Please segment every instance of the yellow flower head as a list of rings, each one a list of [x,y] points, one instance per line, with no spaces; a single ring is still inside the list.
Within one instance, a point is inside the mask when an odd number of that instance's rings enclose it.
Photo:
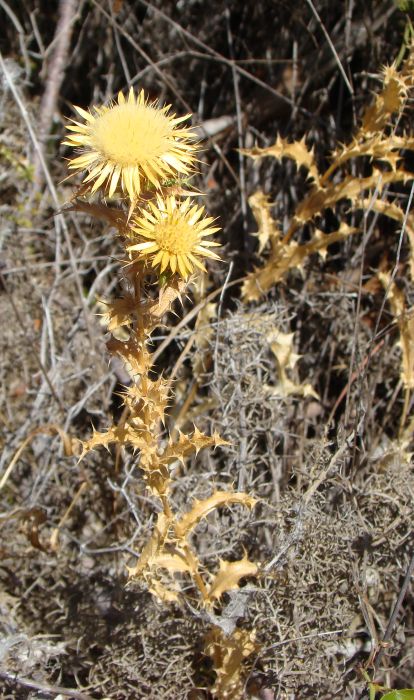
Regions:
[[[205,270],[200,258],[206,257],[220,259],[218,255],[209,249],[220,244],[203,238],[221,230],[217,227],[210,227],[214,220],[212,217],[203,218],[204,208],[193,204],[189,198],[179,201],[173,195],[164,199],[158,195],[156,203],[149,201],[147,209],[140,210],[141,216],[132,220],[132,228],[135,233],[146,240],[128,247],[128,251],[138,251],[140,259],[149,259],[153,268],[159,266],[161,274],[169,267],[173,274],[177,272],[185,279],[194,271],[194,267]]]
[[[107,106],[93,107],[91,113],[77,106],[73,107],[84,120],[84,124],[73,120],[73,125],[67,125],[70,132],[63,144],[82,149],[82,154],[69,160],[69,169],[80,171],[87,170],[87,175],[83,181],[92,193],[102,187],[111,198],[119,185],[133,202],[137,199],[143,187],[151,183],[158,190],[166,179],[182,174],[188,174],[195,159],[194,153],[198,147],[190,141],[195,137],[190,128],[178,126],[191,115],[176,118],[174,114],[169,114],[170,106],[159,107],[156,102],[149,103],[142,90],[136,97],[131,87],[127,100],[120,92],[117,101]]]

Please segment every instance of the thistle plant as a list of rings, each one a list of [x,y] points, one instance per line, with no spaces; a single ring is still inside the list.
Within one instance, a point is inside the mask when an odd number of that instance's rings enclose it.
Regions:
[[[79,151],[69,160],[69,170],[83,174],[83,182],[75,194],[74,207],[106,219],[117,228],[125,250],[126,265],[122,268],[127,290],[123,297],[108,303],[106,319],[111,337],[107,345],[109,352],[118,355],[124,363],[131,381],[123,393],[124,411],[121,420],[83,442],[81,459],[92,449],[113,444],[120,450],[130,449],[137,455],[137,467],[147,488],[160,505],[154,528],[135,565],[128,569],[129,580],[140,579],[162,603],[182,604],[186,599],[213,623],[206,641],[206,652],[212,656],[217,676],[213,692],[218,698],[241,697],[243,687],[241,662],[255,650],[253,634],[220,625],[216,609],[224,592],[238,588],[241,578],[258,575],[258,566],[245,556],[239,561],[220,561],[217,571],[209,572],[202,566],[191,544],[191,536],[198,523],[217,508],[234,504],[252,508],[256,501],[246,493],[214,490],[208,498],[194,502],[186,513],[175,512],[170,496],[173,465],[204,448],[226,444],[217,433],[209,436],[194,428],[192,435],[177,431],[170,436],[166,427],[166,412],[170,399],[170,382],[164,377],[155,378],[149,344],[151,333],[162,321],[176,299],[184,293],[194,272],[205,270],[204,259],[221,259],[211,249],[220,245],[211,238],[219,229],[201,207],[184,193],[182,178],[195,171],[197,147],[192,130],[182,124],[191,116],[177,117],[169,109],[148,100],[142,90],[137,97],[131,88],[127,99],[120,93],[116,101],[107,106],[94,107],[89,111],[75,107],[83,122],[71,120],[65,144]],[[78,198],[96,194],[100,199],[98,203],[88,204]],[[117,207],[109,207],[106,198],[117,200]]]
[[[277,284],[292,270],[300,270],[311,255],[318,254],[325,260],[330,246],[363,232],[363,226],[350,226],[343,220],[336,231],[326,232],[316,227],[316,220],[330,210],[334,211],[345,202],[355,210],[371,210],[404,225],[411,248],[410,275],[414,274],[414,234],[412,213],[406,214],[390,191],[390,185],[412,181],[412,174],[405,166],[404,151],[414,150],[414,140],[412,134],[397,135],[392,119],[403,113],[409,95],[413,87],[414,43],[410,43],[410,53],[399,70],[395,63],[382,69],[382,87],[372,103],[366,108],[359,126],[349,143],[339,144],[331,156],[331,162],[324,171],[320,171],[316,161],[314,149],[307,146],[305,139],[292,142],[278,136],[274,144],[266,148],[254,147],[243,152],[256,161],[271,157],[279,161],[290,159],[307,172],[309,187],[305,196],[298,201],[285,233],[280,222],[273,218],[270,210],[272,206],[264,192],[257,190],[249,199],[258,227],[259,253],[267,249],[269,253],[264,265],[249,274],[243,286],[243,296],[248,301],[257,300]],[[363,158],[369,158],[370,170],[368,175],[357,179],[349,170],[349,165]],[[294,237],[307,225],[312,235],[306,243],[297,242]]]
[[[248,302],[257,300],[294,270],[302,270],[308,258],[317,253],[324,261],[331,245],[364,233],[365,219],[358,225],[350,225],[339,216],[344,203],[354,212],[373,212],[399,224],[406,235],[409,246],[406,265],[406,278],[414,279],[414,217],[409,205],[405,211],[391,186],[413,182],[413,175],[406,163],[406,153],[414,150],[414,137],[412,133],[397,134],[396,116],[399,121],[407,105],[413,89],[414,43],[412,38],[407,45],[408,54],[401,66],[396,62],[383,68],[381,89],[363,113],[360,125],[349,142],[338,145],[331,155],[331,162],[323,172],[319,170],[314,151],[306,145],[305,139],[291,142],[278,136],[274,144],[266,148],[255,147],[244,151],[245,155],[257,161],[270,157],[279,161],[288,158],[307,171],[308,191],[295,208],[285,233],[280,221],[272,217],[271,203],[263,191],[259,190],[250,196],[249,201],[257,223],[258,253],[266,252],[265,263],[248,274],[243,286],[243,297]],[[414,327],[411,309],[403,291],[394,280],[396,269],[392,275],[383,270],[376,276],[384,288],[400,335],[399,344],[401,349],[400,386],[404,391],[404,401],[400,424],[400,438],[406,446],[406,434],[411,435],[411,422],[407,423],[414,384]],[[317,228],[316,219],[324,217],[329,209],[338,215],[339,226],[336,230],[327,232]],[[349,166],[369,157],[369,173],[359,179],[349,170]],[[295,240],[295,235],[305,227],[310,231],[309,239],[305,243]]]

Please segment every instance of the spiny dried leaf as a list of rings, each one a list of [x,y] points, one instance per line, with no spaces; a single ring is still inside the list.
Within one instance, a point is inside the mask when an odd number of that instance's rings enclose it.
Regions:
[[[143,347],[139,339],[133,334],[128,341],[121,341],[115,338],[111,338],[107,343],[107,347],[110,353],[119,355],[125,363],[125,368],[133,379],[135,379],[137,375],[145,375],[150,364],[150,355],[144,346]]]
[[[148,429],[152,428],[153,424],[157,421],[163,421],[166,409],[168,405],[168,382],[161,377],[155,381],[147,379],[145,385],[145,394],[141,384],[128,386],[126,391],[122,394],[124,405],[128,407],[133,416],[141,416],[145,407],[147,408],[145,419]]]
[[[128,295],[124,297],[110,302],[102,301],[101,303],[107,307],[107,312],[102,314],[102,318],[109,331],[112,332],[121,327],[126,325],[130,325],[133,319],[133,315],[136,310],[136,302],[132,296]]]
[[[216,576],[209,589],[209,598],[212,600],[220,598],[224,592],[234,589],[238,589],[240,580],[245,577],[250,576],[256,576],[259,569],[257,564],[248,560],[247,555],[242,560],[231,562],[220,559],[220,567]]]
[[[127,567],[129,579],[136,578],[142,575],[143,571],[147,569],[151,569],[158,556],[162,553],[163,547],[168,534],[168,531],[171,525],[171,520],[167,518],[165,514],[161,512],[157,517],[157,521],[150,539],[145,546],[137,563],[134,567]]]
[[[384,110],[391,114],[398,113],[402,110],[407,94],[407,86],[405,78],[397,71],[395,64],[384,67],[384,88],[382,93],[382,97],[384,104]]]
[[[211,447],[227,445],[227,441],[223,440],[216,432],[211,436],[207,436],[195,428],[193,434],[189,436],[179,432],[179,440],[174,442],[170,438],[170,443],[163,453],[160,461],[164,464],[169,464],[176,460],[184,461],[184,458],[194,453],[196,454],[202,449],[206,447]]]
[[[305,261],[310,255],[317,253],[324,258],[328,247],[334,243],[345,239],[360,230],[349,226],[343,221],[338,230],[327,234],[317,229],[309,242],[301,245],[295,242],[286,243],[281,240],[274,246],[270,257],[262,269],[257,269],[247,277],[242,289],[243,297],[249,301],[257,300],[266,293],[274,285],[281,281],[290,270],[302,268]]]
[[[127,229],[127,216],[122,210],[110,207],[104,204],[90,204],[78,199],[75,199],[74,203],[68,207],[64,207],[63,211],[80,211],[98,219],[105,221],[120,231]],[[78,191],[77,195],[81,193]]]
[[[136,566],[128,569],[129,578],[143,577],[151,593],[163,602],[178,602],[180,590],[178,583],[174,579],[174,573],[189,574],[193,579],[198,575],[199,565],[197,558],[190,548],[185,543],[176,545],[168,538],[168,532],[173,530],[172,519],[168,519],[163,512],[158,517],[157,523],[151,538],[145,547]]]
[[[301,356],[294,352],[294,333],[284,333],[275,327],[267,336],[267,340],[276,359],[279,382],[274,386],[265,386],[266,389],[269,394],[285,397],[291,395],[312,396],[317,399],[320,397],[314,390],[311,385],[306,383],[302,384],[293,382],[287,375],[287,370],[293,370]]]
[[[413,174],[401,168],[394,171],[386,172],[373,167],[372,174],[364,178],[358,178],[351,175],[344,177],[344,179],[338,183],[331,183],[327,186],[323,188],[313,187],[307,196],[299,205],[294,216],[294,226],[295,230],[305,223],[310,221],[327,209],[333,209],[337,203],[343,200],[348,200],[354,203],[363,198],[363,195],[367,190],[376,191],[380,194],[387,184],[401,182],[405,183],[413,179]]]
[[[149,592],[162,603],[166,604],[177,603],[179,602],[179,590],[174,590],[169,587],[153,576],[149,576],[147,583]]]
[[[259,649],[255,642],[255,632],[241,629],[236,629],[230,636],[226,637],[220,628],[214,627],[206,636],[206,653],[213,659],[213,666],[216,673],[216,680],[212,690],[213,696],[220,700],[240,700],[244,695],[244,674],[243,661]]]
[[[108,450],[110,443],[117,443],[122,446],[129,444],[136,450],[147,452],[149,448],[154,450],[148,442],[147,435],[147,430],[144,423],[141,423],[139,428],[132,426],[129,422],[110,427],[107,431],[103,432],[94,431],[92,437],[88,440],[81,442],[82,446],[82,451],[79,462],[90,451],[100,446],[104,447]]]
[[[268,333],[266,339],[269,344],[271,349],[275,356],[280,370],[284,370],[287,368],[293,369],[301,356],[293,352],[294,333],[285,333],[277,328],[273,328],[271,332]]]
[[[397,286],[388,273],[380,272],[379,278],[388,293],[387,297],[399,328],[400,336],[399,344],[402,352],[402,363],[400,373],[402,382],[405,388],[410,390],[414,389],[414,309],[407,309],[405,296],[403,291]]]
[[[143,470],[143,478],[148,488],[155,497],[161,497],[167,494],[169,490],[171,481],[170,475],[166,466],[157,464],[157,460],[147,461],[143,461],[142,454],[141,457],[140,466]]]
[[[321,399],[310,383],[296,383],[284,375],[282,380],[273,386],[268,384],[264,385],[264,389],[267,395],[285,398],[292,395],[297,396],[301,396],[305,398],[312,397],[318,400]]]
[[[315,161],[313,149],[308,149],[305,142],[305,137],[299,141],[289,142],[278,135],[276,141],[272,146],[264,148],[255,147],[251,149],[242,149],[241,152],[250,157],[256,159],[268,156],[272,156],[280,160],[285,157],[294,160],[299,168],[303,165],[309,172],[309,176],[317,183],[319,179],[319,175]]]
[[[175,531],[178,538],[183,538],[187,536],[197,524],[211,512],[217,508],[224,505],[237,504],[243,505],[249,508],[253,508],[257,501],[246,493],[236,492],[217,491],[208,498],[204,500],[195,500],[190,511],[185,514],[175,527]]]
[[[361,133],[367,133],[380,132],[388,125],[391,115],[402,111],[403,105],[407,95],[407,82],[403,75],[397,71],[395,64],[384,67],[384,79],[383,90],[376,96],[374,104],[367,109],[364,115],[362,122]]]
[[[185,543],[179,544],[170,549],[173,545],[166,539],[163,546],[170,551],[163,551],[148,560],[147,565],[142,574],[149,586],[149,590],[160,598],[160,593],[165,596],[167,592],[173,595],[172,599],[166,597],[163,599],[171,603],[174,599],[178,603],[178,594],[181,592],[179,584],[174,578],[174,574],[188,574],[195,582],[199,576],[199,571],[200,565],[196,556],[190,547]]]
[[[414,150],[414,138],[410,135],[398,136],[394,134],[388,135],[384,135],[380,133],[375,134],[366,136],[361,140],[359,136],[354,137],[350,143],[342,144],[340,148],[333,152],[332,157],[333,163],[328,172],[332,175],[332,171],[337,169],[345,163],[353,158],[364,156],[369,156],[374,161],[386,162],[395,172],[397,164],[404,156],[399,151],[408,150]],[[322,181],[326,178],[324,174]]]
[[[167,553],[163,552],[153,557],[148,563],[150,567],[155,569],[161,568],[166,570],[170,573],[181,573],[190,572],[191,570],[185,558],[182,553]]]
[[[275,220],[273,219],[269,210],[271,205],[267,196],[260,190],[259,190],[250,196],[248,201],[258,226],[258,232],[251,234],[258,237],[259,243],[258,254],[260,254],[264,249],[269,240],[274,240],[279,241],[281,237],[281,232]]]
[[[373,135],[365,138],[361,141],[358,137],[354,137],[350,143],[342,144],[337,150],[332,153],[332,157],[333,163],[332,168],[337,169],[353,158],[368,156],[374,160],[388,163],[394,172],[398,162],[402,157],[398,151],[403,147],[399,141],[399,137],[385,136],[377,132]]]
[[[410,245],[410,250],[409,267],[412,281],[414,278],[414,216],[412,213],[403,211],[395,202],[388,202],[378,198],[374,199],[366,199],[361,202],[361,208],[365,210],[371,210],[384,215],[404,225],[404,229],[407,234]]]
[[[305,259],[311,254],[317,252],[324,256],[329,245],[345,238],[358,231],[343,222],[338,230],[327,235],[317,230],[309,243],[301,245],[291,241],[273,239],[273,247],[271,255],[263,268],[256,270],[249,275],[243,286],[243,296],[250,301],[257,300],[275,284],[281,280],[290,269],[301,268]],[[406,182],[412,178],[412,174],[402,168],[389,172],[383,172],[373,167],[373,173],[369,177],[359,179],[352,176],[346,176],[341,182],[329,185],[323,188],[315,186],[299,205],[293,218],[289,232],[289,236],[306,223],[310,222],[327,208],[334,208],[340,200],[350,200],[354,207],[361,208],[362,203],[366,201],[364,194],[367,190],[376,190],[379,195],[388,183]]]
[[[159,296],[157,300],[149,302],[144,310],[148,317],[154,319],[157,323],[162,316],[170,310],[172,304],[177,298],[181,299],[181,295],[185,291],[186,283],[184,279],[177,278],[170,282],[159,290]]]
[[[181,298],[181,295],[185,288],[186,284],[185,280],[177,278],[166,286],[160,289],[158,298],[155,300],[150,299],[144,302],[138,304],[133,295],[127,295],[122,298],[109,302],[102,301],[101,303],[108,308],[102,314],[103,321],[111,333],[123,326],[130,325],[138,314],[141,318],[147,335],[158,325],[162,316],[170,310],[172,304],[177,298]]]

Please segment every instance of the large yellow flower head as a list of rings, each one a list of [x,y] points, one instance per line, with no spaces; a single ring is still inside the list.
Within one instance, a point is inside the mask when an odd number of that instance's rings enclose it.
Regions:
[[[149,260],[153,268],[159,267],[161,273],[169,268],[172,273],[178,273],[185,279],[194,271],[194,267],[205,270],[200,258],[206,257],[220,259],[220,257],[209,249],[220,244],[205,238],[221,229],[210,226],[215,220],[211,217],[203,218],[204,208],[193,204],[190,199],[178,200],[172,195],[164,199],[158,195],[156,202],[150,201],[147,208],[140,211],[141,216],[132,220],[132,228],[135,233],[146,240],[128,247],[128,252],[138,251],[138,258]]]
[[[73,107],[83,119],[84,124],[74,120],[67,128],[70,132],[63,144],[82,149],[82,154],[69,160],[69,168],[76,171],[88,171],[83,181],[92,194],[101,187],[111,198],[119,186],[132,202],[137,199],[142,189],[150,183],[159,190],[165,180],[180,174],[187,174],[191,171],[197,147],[191,140],[195,137],[190,128],[178,126],[190,116],[177,117],[173,114],[169,114],[170,106],[159,107],[156,102],[150,103],[142,90],[136,97],[131,87],[127,100],[120,92],[117,101],[107,106],[93,107],[91,113],[77,106]]]

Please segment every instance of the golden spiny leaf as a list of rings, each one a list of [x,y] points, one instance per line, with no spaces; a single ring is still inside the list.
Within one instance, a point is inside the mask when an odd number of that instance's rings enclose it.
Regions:
[[[392,114],[401,112],[407,93],[407,81],[397,70],[395,64],[384,67],[384,84],[383,89],[380,94],[376,96],[374,104],[367,108],[363,118],[361,132],[366,133],[371,133],[381,131],[387,126]]]
[[[148,568],[150,569],[160,552],[162,552],[169,528],[171,524],[171,520],[167,518],[165,514],[161,512],[158,514],[156,523],[151,537],[145,546],[137,563],[134,567],[127,567],[129,578],[135,578],[141,575],[144,570]]]
[[[293,369],[301,356],[293,352],[293,345],[294,333],[285,333],[277,328],[275,328],[268,334],[266,339],[277,360],[279,370],[284,371],[288,368]]]
[[[295,242],[289,242],[273,239],[273,246],[271,256],[263,268],[257,269],[248,276],[243,286],[243,296],[250,301],[257,300],[284,277],[289,270],[301,268],[305,259],[310,255],[317,252],[323,256],[328,246],[360,231],[342,222],[338,230],[327,234],[317,230],[309,242],[301,245]],[[305,224],[311,221],[327,208],[334,208],[337,203],[342,200],[350,200],[355,208],[361,208],[367,201],[364,194],[367,190],[376,190],[380,195],[386,184],[400,182],[405,183],[413,177],[411,173],[402,169],[389,172],[382,172],[375,168],[370,176],[360,179],[350,176],[345,177],[342,182],[323,188],[313,188],[298,207],[292,221],[290,232],[292,233]],[[385,208],[383,213],[388,214]]]
[[[251,235],[255,235],[258,237],[259,243],[258,253],[261,253],[269,240],[273,241],[274,238],[278,242],[281,237],[281,232],[278,227],[276,222],[272,217],[269,210],[270,206],[271,206],[266,195],[260,190],[259,190],[249,197],[249,203],[258,226],[258,232]]]
[[[169,311],[172,304],[178,297],[179,300],[186,287],[186,284],[184,280],[180,278],[176,278],[165,287],[161,288],[160,290],[158,299],[154,302],[150,302],[145,312],[158,321],[167,311]]]
[[[365,191],[369,190],[373,191],[375,190],[380,194],[385,186],[390,183],[402,182],[405,183],[413,178],[413,174],[403,169],[399,169],[390,172],[386,172],[373,168],[372,174],[364,178],[358,178],[351,175],[347,176],[339,183],[331,184],[323,189],[319,188],[312,188],[310,192],[304,200],[299,205],[295,213],[294,220],[296,230],[301,225],[314,219],[316,215],[321,214],[324,210],[329,208],[333,209],[338,202],[344,200],[349,200],[353,203],[362,198]]]
[[[263,295],[275,284],[282,280],[285,275],[292,269],[301,269],[307,257],[316,252],[324,258],[327,248],[334,243],[345,239],[352,234],[357,233],[358,229],[350,227],[343,221],[338,230],[327,234],[317,230],[309,242],[301,245],[295,242],[285,243],[281,241],[274,245],[271,255],[263,268],[257,269],[249,275],[243,285],[243,295],[245,299],[250,301],[257,300]]]
[[[399,328],[400,334],[399,344],[402,352],[401,379],[405,388],[410,390],[414,389],[414,309],[407,309],[405,296],[403,291],[392,280],[389,273],[381,272],[378,276],[384,287],[388,292],[388,299],[397,324]]]
[[[402,224],[407,235],[410,245],[410,250],[409,267],[412,280],[414,280],[414,218],[413,213],[405,212],[395,203],[385,201],[377,198],[373,201],[370,199],[363,200],[360,207],[367,210],[370,209],[386,216]]]
[[[317,167],[315,162],[313,149],[308,149],[305,142],[305,137],[299,141],[289,142],[278,135],[275,142],[272,146],[264,148],[255,147],[251,149],[241,149],[241,152],[255,159],[259,159],[266,156],[272,156],[280,160],[285,157],[295,161],[298,168],[302,166],[306,168],[309,172],[309,177],[318,183],[319,177]]]
[[[103,320],[107,326],[108,331],[112,332],[120,327],[131,324],[132,320],[132,315],[136,309],[136,302],[133,297],[128,295],[122,298],[109,302],[102,301],[108,309],[106,313],[102,314]]]
[[[216,673],[216,680],[212,690],[213,696],[225,700],[240,700],[244,695],[243,661],[258,649],[255,640],[255,631],[236,629],[230,636],[226,636],[220,628],[214,627],[206,637],[206,653],[212,658],[214,669]]]
[[[133,334],[128,341],[121,341],[115,338],[111,338],[107,343],[108,350],[113,354],[117,354],[121,356],[125,364],[127,370],[133,378],[137,375],[141,375],[145,374],[148,368],[150,360],[150,356],[148,352],[141,344]]]
[[[404,157],[398,152],[403,149],[410,150],[414,150],[414,140],[412,136],[408,135],[402,137],[394,134],[386,135],[379,133],[372,135],[365,136],[361,139],[358,134],[350,143],[341,145],[342,146],[332,153],[333,168],[337,169],[346,162],[355,157],[370,156],[372,160],[385,162],[390,165],[392,170],[396,170],[396,163]]]
[[[154,575],[149,576],[147,581],[148,589],[160,602],[165,603],[179,603],[179,590],[173,590],[159,580]]]
[[[299,164],[308,168],[314,182],[309,192],[297,207],[285,237],[278,236],[278,226],[265,209],[266,201],[264,196],[256,193],[250,202],[257,221],[262,240],[259,245],[263,249],[263,242],[270,239],[272,244],[272,252],[264,267],[251,273],[244,284],[243,293],[246,300],[257,300],[273,285],[280,281],[288,270],[301,267],[306,256],[314,252],[325,253],[327,245],[354,233],[356,229],[345,229],[342,224],[338,231],[327,235],[317,232],[308,244],[299,245],[291,241],[294,233],[306,224],[310,224],[327,209],[334,209],[340,201],[349,201],[354,208],[360,209],[366,206],[368,192],[375,192],[382,197],[385,187],[391,183],[406,182],[413,179],[412,173],[397,165],[403,158],[402,150],[414,150],[414,137],[408,136],[387,135],[384,131],[392,114],[401,112],[407,96],[407,91],[413,84],[411,65],[413,61],[412,52],[399,73],[395,65],[384,68],[384,83],[382,92],[376,97],[375,103],[368,108],[361,127],[350,143],[341,145],[332,155],[332,163],[324,173],[318,176],[312,153],[302,141],[289,144],[279,137],[271,148],[244,150],[246,154],[254,158],[272,155],[278,158],[285,156],[293,158]],[[337,176],[333,179],[335,172],[348,161],[362,156],[369,157],[375,162],[382,161],[390,167],[390,172],[373,167],[371,174],[364,178],[358,178],[353,175],[343,175],[339,182]],[[384,205],[381,212],[397,219],[396,210]],[[409,223],[407,230],[414,251],[413,226]],[[372,209],[379,211],[381,206],[373,197]],[[411,259],[411,270],[414,274],[414,263]]]
[[[258,565],[248,560],[247,555],[244,558],[238,561],[231,562],[220,559],[220,568],[211,585],[209,591],[209,596],[210,600],[219,599],[224,592],[239,588],[239,581],[246,576],[256,576],[258,572]]]
[[[267,391],[273,395],[279,395],[285,397],[291,395],[312,396],[318,400],[319,397],[310,384],[295,384],[287,375],[287,370],[293,370],[301,356],[295,353],[293,349],[294,333],[284,333],[275,327],[267,336],[267,340],[276,359],[277,363],[278,377],[279,381],[276,386],[266,386]]]
[[[165,602],[178,602],[180,590],[178,582],[173,579],[174,573],[189,574],[193,579],[198,575],[199,563],[194,553],[193,553],[188,546],[185,550],[175,547],[173,552],[169,552],[161,551],[149,559],[146,566],[142,571],[142,575],[151,591],[160,599]],[[168,545],[166,540],[163,545]]]
[[[148,428],[152,426],[155,422],[159,420],[163,421],[165,412],[168,405],[168,383],[161,376],[158,380],[154,381],[147,379],[144,393],[141,385],[130,385],[122,395],[124,405],[129,408],[133,416],[141,415],[144,407],[147,407],[146,418],[146,423]]]
[[[130,424],[126,423],[110,427],[107,431],[101,433],[94,431],[90,439],[82,442],[82,451],[80,459],[84,457],[86,453],[100,446],[108,448],[110,443],[117,443],[120,445],[131,444],[135,449],[139,450],[147,448],[147,443],[144,436],[145,432],[144,426],[142,429],[133,428]]]
[[[159,464],[159,460],[156,454],[156,449],[153,445],[149,447],[147,456],[142,450],[140,465],[143,471],[143,478],[149,490],[157,497],[161,497],[167,494],[170,484],[170,477],[168,469],[165,465]]]
[[[165,569],[171,573],[180,572],[188,572],[191,570],[185,558],[182,554],[176,553],[171,554],[167,553],[162,553],[153,558],[150,564],[154,569],[161,568]]]
[[[195,427],[193,435],[189,436],[179,432],[179,440],[174,442],[170,438],[170,443],[161,456],[160,461],[164,464],[169,464],[177,459],[183,462],[184,457],[188,456],[193,453],[197,454],[199,450],[208,447],[212,447],[229,444],[216,433],[211,436],[204,435]]]
[[[139,316],[144,332],[148,338],[153,329],[160,325],[162,317],[171,310],[171,306],[176,299],[181,300],[181,295],[184,290],[186,285],[184,280],[176,278],[165,286],[160,288],[158,294],[158,298],[154,299],[148,299],[135,306],[130,310],[131,318],[133,313],[135,317]]]
[[[236,492],[217,491],[208,498],[201,501],[195,500],[190,511],[186,513],[176,525],[175,530],[177,537],[182,538],[188,535],[195,526],[212,511],[223,505],[238,504],[253,508],[257,501],[246,493]]]

